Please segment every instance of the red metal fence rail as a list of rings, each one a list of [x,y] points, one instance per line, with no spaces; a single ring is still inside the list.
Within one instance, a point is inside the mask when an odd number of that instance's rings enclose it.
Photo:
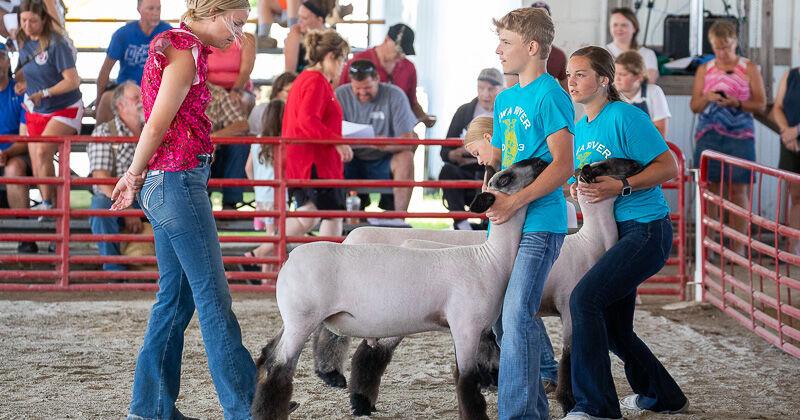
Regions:
[[[779,170],[711,151],[705,151],[701,156],[699,191],[702,216],[698,236],[701,246],[700,273],[702,288],[702,300],[712,304],[772,344],[796,357],[800,357],[800,309],[795,295],[800,289],[800,256],[782,249],[782,238],[800,239],[800,230],[788,226],[784,189],[789,184],[800,185],[800,175]],[[711,191],[709,187],[715,184],[722,191],[730,187],[730,181],[724,180],[733,168],[742,168],[751,171],[749,186],[750,207],[743,208]],[[746,219],[747,227],[745,232],[737,231],[726,223],[732,216]],[[708,180],[708,167],[720,164],[722,174],[720,182],[712,183]],[[762,202],[769,198],[775,198],[775,212],[771,215],[764,215]],[[744,256],[734,250],[734,244],[745,245]],[[772,182],[778,183],[773,193],[771,186]]]
[[[58,251],[52,255],[0,255],[0,291],[23,291],[27,290],[50,291],[66,290],[87,291],[130,290],[155,290],[158,286],[152,281],[158,278],[157,271],[123,271],[77,270],[72,266],[105,263],[156,264],[155,256],[132,257],[123,256],[73,255],[65,244],[87,242],[153,242],[153,235],[129,234],[107,235],[72,233],[69,226],[72,220],[95,216],[142,217],[142,210],[70,209],[69,198],[73,187],[117,183],[115,178],[87,178],[70,176],[69,153],[73,144],[93,142],[120,143],[136,141],[130,138],[72,136],[47,138],[0,136],[0,142],[42,142],[59,143],[60,162],[58,175],[52,178],[0,177],[0,184],[55,184],[58,191],[58,206],[52,210],[0,209],[0,218],[43,216],[53,217],[57,220],[55,233],[0,233],[0,242],[35,241],[56,241]],[[458,146],[461,140],[365,139],[326,140],[267,138],[217,138],[216,144],[272,144],[275,149],[275,180],[213,179],[209,181],[209,188],[268,186],[275,188],[275,197],[285,197],[289,187],[315,187],[376,188],[399,187],[448,188],[480,188],[480,181],[402,181],[380,180],[305,180],[287,179],[283,176],[286,163],[286,145],[291,143],[330,144],[352,143],[376,145],[435,145]],[[223,264],[272,264],[277,267],[286,259],[286,244],[303,243],[322,240],[341,241],[343,237],[285,236],[285,224],[288,217],[329,218],[351,217],[392,218],[426,218],[463,219],[481,216],[468,212],[412,212],[390,211],[383,212],[349,211],[289,211],[285,199],[275,199],[276,209],[269,211],[249,211],[221,210],[213,212],[216,219],[251,219],[255,217],[275,217],[276,235],[238,236],[220,235],[220,243],[276,243],[276,256],[268,257],[223,256]],[[677,267],[677,274],[652,277],[647,284],[656,286],[641,289],[640,293],[684,296],[686,277],[685,246],[685,208],[683,199],[686,177],[682,169],[680,178],[664,184],[664,188],[673,188],[679,191],[679,210],[671,216],[678,226],[677,253],[668,263]],[[277,272],[256,272],[226,271],[232,289],[238,291],[273,291]],[[33,270],[31,264],[53,264],[53,270]],[[683,169],[683,155],[678,148],[670,145]],[[255,285],[241,284],[248,280],[268,280],[261,284]],[[125,283],[108,283],[120,279],[129,280]],[[7,264],[17,264],[16,269],[10,269]]]

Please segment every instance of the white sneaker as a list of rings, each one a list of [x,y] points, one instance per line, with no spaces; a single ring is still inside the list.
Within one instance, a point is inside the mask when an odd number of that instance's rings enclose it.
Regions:
[[[614,419],[604,418],[592,416],[586,413],[582,412],[571,412],[561,419],[563,420],[622,420],[622,418],[618,419]]]
[[[43,201],[38,204],[30,208],[32,210],[49,210],[53,208],[53,205],[49,203]],[[39,216],[37,220],[39,221],[37,222],[53,221],[55,219],[51,216]]]
[[[632,394],[620,399],[620,406],[623,410],[636,411],[650,411],[652,410],[647,410],[638,406],[638,394]],[[688,399],[682,408],[675,410],[669,410],[657,412],[660,414],[678,414],[686,412],[688,409],[689,404]]]

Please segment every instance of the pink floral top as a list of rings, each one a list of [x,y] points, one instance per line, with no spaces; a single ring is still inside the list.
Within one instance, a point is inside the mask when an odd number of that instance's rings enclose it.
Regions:
[[[149,119],[162,81],[163,71],[168,64],[164,51],[170,46],[180,50],[191,49],[195,59],[197,70],[193,84],[171,123],[164,135],[163,141],[149,162],[148,170],[180,171],[195,168],[198,163],[197,154],[212,154],[213,148],[210,136],[212,124],[204,112],[212,96],[206,86],[208,54],[212,51],[200,41],[184,23],[179,29],[172,29],[158,35],[150,44],[148,58],[144,66],[142,82],[142,99],[145,118]]]

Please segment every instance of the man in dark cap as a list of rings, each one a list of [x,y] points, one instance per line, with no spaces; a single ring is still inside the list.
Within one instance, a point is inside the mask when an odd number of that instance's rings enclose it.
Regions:
[[[415,116],[428,127],[432,127],[436,121],[435,116],[427,115],[418,103],[416,95],[417,81],[416,69],[413,63],[405,57],[409,55],[415,55],[414,44],[415,35],[413,30],[405,24],[399,23],[390,27],[386,37],[382,44],[354,55],[352,59],[346,64],[340,79],[340,85],[350,83],[349,73],[348,69],[353,61],[360,60],[369,60],[375,64],[381,81],[392,84],[400,88],[407,96]]]

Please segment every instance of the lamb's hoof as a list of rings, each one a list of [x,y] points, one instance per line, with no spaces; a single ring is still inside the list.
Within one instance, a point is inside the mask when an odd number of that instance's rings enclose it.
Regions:
[[[337,370],[325,373],[326,372],[314,371],[323,381],[327,385],[336,388],[347,388],[347,382],[345,376],[343,375]]]
[[[499,369],[493,369],[489,371],[482,371],[480,374],[480,380],[479,385],[482,390],[489,389],[489,390],[496,389],[498,385]]]
[[[369,416],[377,409],[372,405],[367,397],[361,394],[355,393],[357,394],[351,394],[350,400],[353,414],[355,416]]]
[[[290,401],[288,412],[290,414],[294,412],[299,406],[299,403],[294,401]]]

